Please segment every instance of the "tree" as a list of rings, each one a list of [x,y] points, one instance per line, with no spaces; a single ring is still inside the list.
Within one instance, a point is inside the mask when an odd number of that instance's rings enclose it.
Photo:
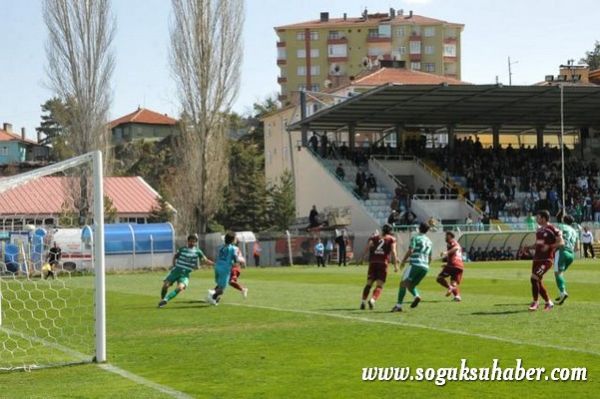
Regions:
[[[109,0],[43,0],[43,15],[48,34],[46,46],[47,66],[49,84],[57,96],[64,102],[69,101],[68,114],[68,134],[66,138],[75,155],[79,155],[95,150],[103,150],[106,165],[110,165],[108,147],[110,136],[108,124],[108,113],[110,105],[110,81],[114,67],[114,58],[110,48],[114,33],[114,25],[111,15]],[[76,201],[76,207],[80,215],[80,224],[84,221],[89,213],[89,177],[85,175],[89,170],[81,170],[79,196]]]
[[[178,182],[174,185],[173,200],[180,214],[181,230],[205,232],[209,221],[219,208],[226,179],[227,139],[227,115],[238,90],[242,53],[243,53],[241,35],[244,19],[244,0],[172,0],[174,18],[170,32],[171,50],[171,63],[183,112],[180,144],[175,150],[180,163],[177,176]]]
[[[148,222],[151,223],[174,222],[173,221],[175,214],[173,209],[164,198],[159,196],[160,197],[156,197],[157,204],[152,209],[148,218]]]
[[[261,231],[269,228],[268,203],[268,193],[265,185],[263,156],[257,146],[243,141],[234,141],[230,143],[229,172],[229,181],[225,191],[223,203],[215,221],[229,229],[239,231]]]
[[[107,223],[113,223],[117,221],[118,210],[116,208],[112,200],[109,196],[105,195],[104,196],[104,221]]]
[[[589,65],[590,70],[600,69],[600,42],[595,40],[594,49],[591,51],[587,51],[584,58],[581,58],[580,61],[581,63],[585,63]]]
[[[60,161],[74,156],[73,148],[69,147],[67,139],[68,135],[68,114],[69,114],[67,102],[63,102],[60,98],[54,97],[41,105],[42,111],[44,113],[41,117],[41,121],[40,126],[36,128],[37,132],[45,135],[41,142],[43,144],[48,144],[52,146],[52,150],[50,154],[50,159],[54,161]]]
[[[295,207],[294,184],[293,178],[291,173],[289,170],[285,170],[277,183],[270,188],[271,206],[270,204],[272,223],[278,230],[283,231],[288,229],[295,219]]]

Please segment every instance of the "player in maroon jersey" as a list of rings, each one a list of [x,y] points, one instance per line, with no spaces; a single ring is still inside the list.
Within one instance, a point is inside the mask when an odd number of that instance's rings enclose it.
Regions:
[[[446,296],[453,295],[453,300],[458,302],[461,301],[459,286],[461,282],[464,266],[462,256],[462,250],[460,244],[455,240],[455,236],[453,232],[450,231],[446,232],[445,240],[447,244],[447,251],[442,255],[446,260],[442,270],[437,277],[437,282],[447,289]],[[446,279],[450,276],[450,284]]]
[[[382,228],[382,234],[377,234],[371,237],[361,260],[369,253],[369,265],[366,285],[363,290],[360,309],[364,310],[367,304],[372,310],[376,301],[380,295],[387,277],[387,269],[391,254],[392,256],[395,273],[398,271],[396,245],[396,240],[392,233],[393,227],[389,224],[385,224]],[[370,299],[367,301],[371,289],[374,282],[376,286]]]
[[[537,310],[539,305],[538,300],[540,294],[545,301],[545,305],[544,310],[551,310],[554,305],[550,299],[542,280],[545,273],[552,268],[556,249],[564,244],[561,231],[549,223],[550,215],[547,210],[539,210],[536,216],[536,220],[539,226],[540,226],[536,232],[535,252],[532,265],[531,283],[533,300],[529,308],[530,312]]]

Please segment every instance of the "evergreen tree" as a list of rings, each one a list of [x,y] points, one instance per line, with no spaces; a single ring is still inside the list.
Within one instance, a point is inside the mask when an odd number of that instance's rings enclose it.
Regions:
[[[68,137],[69,133],[69,104],[56,97],[47,101],[41,105],[42,111],[40,126],[36,128],[36,131],[44,135],[41,140],[41,144],[51,145],[52,149],[50,152],[50,159],[54,161],[60,161],[74,156],[74,150],[69,145]]]
[[[585,63],[589,65],[590,70],[600,69],[600,42],[595,40],[594,49],[591,51],[586,52],[585,57],[579,60],[581,63]]]
[[[269,189],[270,199],[270,211],[272,224],[278,231],[286,231],[295,219],[295,193],[293,177],[290,171],[286,170],[282,175],[277,183]]]
[[[156,197],[157,205],[153,207],[148,218],[148,223],[156,223],[173,222],[174,216],[174,212],[172,207],[168,203],[165,198],[161,197]]]
[[[112,200],[109,196],[105,195],[104,196],[104,219],[105,223],[114,223],[118,220],[117,219],[118,212]]]

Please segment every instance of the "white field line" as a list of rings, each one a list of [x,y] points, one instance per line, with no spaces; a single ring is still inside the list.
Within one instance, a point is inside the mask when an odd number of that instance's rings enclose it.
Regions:
[[[156,383],[108,363],[103,364],[97,364],[97,366],[104,370],[118,375],[138,384],[155,390],[177,399],[193,399],[193,397],[184,393],[163,385]],[[87,355],[62,345],[42,339],[42,338],[30,336],[24,333],[3,327],[0,327],[0,331],[1,331],[9,335],[14,335],[26,340],[28,340],[45,345],[72,356],[81,362],[92,362],[92,355]],[[35,369],[36,365],[35,366],[27,367],[27,369]]]
[[[536,343],[484,334],[475,333],[439,327],[435,327],[421,324],[403,322],[399,321],[375,319],[371,318],[315,311],[294,309],[290,309],[267,306],[253,305],[238,303],[228,303],[227,305],[254,308],[276,311],[328,317],[363,322],[384,324],[423,329],[451,334],[467,336],[519,345],[532,346],[557,350],[575,352],[596,356],[600,356],[599,352],[592,351],[576,348],[562,346],[542,343]]]

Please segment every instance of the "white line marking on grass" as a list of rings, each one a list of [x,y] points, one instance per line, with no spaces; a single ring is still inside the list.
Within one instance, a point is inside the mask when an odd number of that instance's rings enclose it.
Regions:
[[[341,319],[356,321],[394,325],[424,329],[458,335],[462,335],[497,341],[520,345],[533,346],[581,353],[596,356],[600,356],[600,352],[590,351],[582,349],[542,343],[536,343],[507,338],[484,334],[475,333],[439,327],[435,327],[421,324],[409,323],[387,320],[376,319],[364,317],[359,317],[347,315],[306,310],[280,308],[267,306],[253,305],[237,303],[228,303],[227,305],[262,309],[275,311],[295,313],[336,318]]]
[[[106,371],[111,372],[136,383],[156,390],[177,399],[193,399],[193,397],[184,393],[163,385],[156,383],[108,363],[97,364],[97,366]],[[22,332],[13,330],[5,327],[0,327],[0,330],[8,335],[14,335],[26,340],[32,341],[50,347],[74,357],[81,362],[92,362],[92,355],[87,355],[57,343],[48,341],[42,338],[29,335]],[[33,365],[25,369],[34,369],[38,367]]]
[[[113,365],[109,364],[99,364],[98,366],[104,370],[117,374],[138,384],[151,388],[168,395],[174,398],[181,399],[193,399],[193,397],[184,393],[171,388],[151,381],[147,379],[132,373]]]

